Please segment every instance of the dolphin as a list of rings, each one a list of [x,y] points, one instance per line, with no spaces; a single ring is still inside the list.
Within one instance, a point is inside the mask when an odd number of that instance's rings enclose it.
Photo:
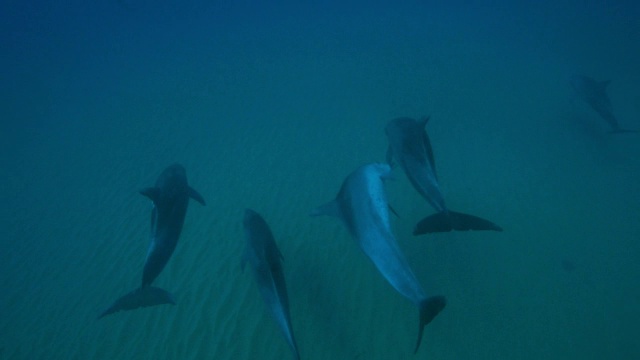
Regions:
[[[205,201],[199,193],[188,185],[185,168],[179,164],[173,164],[165,169],[158,178],[154,187],[145,188],[139,192],[153,201],[153,207],[151,217],[151,238],[143,270],[141,286],[117,300],[99,316],[99,318],[115,312],[163,304],[176,304],[173,295],[161,289],[150,286],[166,265],[175,250],[184,222],[190,197],[205,206]]]
[[[344,181],[336,198],[312,211],[311,216],[328,215],[338,217],[344,224],[361,249],[373,263],[384,278],[393,286],[395,290],[415,304],[419,309],[420,317],[418,335],[414,353],[418,351],[422,338],[424,327],[432,321],[444,308],[447,300],[442,296],[435,296],[427,297],[399,246],[391,230],[389,218],[389,209],[383,181],[389,177],[391,169],[388,164],[372,163],[361,166],[349,175]]]
[[[597,81],[589,77],[580,75],[573,75],[570,79],[571,86],[580,98],[584,101],[594,110],[610,125],[612,133],[631,133],[640,132],[636,130],[621,129],[615,116],[614,117],[612,104],[606,91],[609,84],[610,84],[610,80],[602,81]]]
[[[470,230],[487,230],[502,231],[501,227],[487,220],[475,216],[452,211],[447,208],[438,182],[433,152],[430,141],[425,129],[428,118],[419,121],[405,117],[390,120],[385,129],[389,143],[387,154],[387,161],[389,165],[394,166],[396,160],[400,165],[413,186],[431,205],[438,212],[423,219],[416,225],[413,234],[418,235],[436,232],[445,232],[455,230],[463,231]]]
[[[282,263],[283,257],[277,246],[271,231],[264,219],[257,212],[246,208],[244,216],[243,223],[246,241],[246,247],[240,264],[243,271],[247,262],[251,265],[260,293],[270,312],[280,329],[293,353],[295,359],[299,360],[299,354],[291,324],[288,297]]]

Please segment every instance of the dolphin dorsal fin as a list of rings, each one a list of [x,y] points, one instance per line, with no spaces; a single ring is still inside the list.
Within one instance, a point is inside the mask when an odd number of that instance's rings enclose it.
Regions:
[[[202,206],[206,205],[204,198],[194,189],[191,187],[189,187],[189,197],[195,200],[201,204]]]
[[[155,203],[159,198],[160,196],[160,189],[156,187],[148,187],[141,190],[140,189],[140,194],[144,195],[145,196]]]

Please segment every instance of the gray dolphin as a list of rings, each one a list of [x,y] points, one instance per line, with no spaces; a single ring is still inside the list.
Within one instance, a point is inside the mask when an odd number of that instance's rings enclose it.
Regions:
[[[99,316],[99,318],[115,312],[168,303],[175,304],[174,296],[164,290],[149,286],[162,271],[175,250],[183,225],[190,197],[205,206],[205,201],[200,194],[188,185],[185,168],[179,164],[173,164],[165,169],[158,178],[154,187],[145,188],[139,192],[153,201],[153,206],[151,221],[151,239],[144,266],[141,287],[125,295],[117,300]]]
[[[291,324],[288,297],[282,263],[283,257],[277,246],[271,231],[264,219],[257,212],[246,208],[243,222],[246,241],[246,247],[242,259],[241,266],[243,270],[247,261],[251,266],[261,295],[268,308],[290,347],[296,360],[300,359]]]
[[[442,296],[427,297],[417,279],[412,271],[391,230],[389,218],[389,208],[383,182],[389,175],[391,169],[389,164],[373,163],[362,166],[354,171],[345,179],[335,200],[323,205],[312,211],[311,216],[328,215],[340,218],[343,222],[351,235],[357,242],[361,249],[373,263],[385,279],[402,295],[418,306],[420,315],[418,336],[414,353],[418,351],[421,341],[424,327],[433,320],[446,305],[446,299]]]
[[[416,226],[413,233],[417,235],[435,232],[443,232],[455,230],[463,231],[468,230],[487,230],[502,231],[501,227],[487,220],[475,216],[452,211],[446,207],[443,195],[440,190],[436,172],[434,157],[430,141],[425,129],[428,118],[419,121],[405,117],[390,120],[385,129],[389,143],[387,154],[387,162],[392,166],[396,160],[400,165],[413,186],[431,205],[438,212],[421,220]]]
[[[606,91],[609,84],[610,84],[610,80],[604,81],[597,81],[589,77],[580,75],[573,75],[570,79],[571,85],[579,97],[584,101],[604,119],[610,126],[612,130],[611,133],[634,133],[639,131],[637,130],[629,130],[620,128],[616,117],[614,116],[612,104]]]

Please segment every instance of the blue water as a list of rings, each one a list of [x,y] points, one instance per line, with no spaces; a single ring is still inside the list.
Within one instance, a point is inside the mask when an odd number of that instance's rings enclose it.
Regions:
[[[0,359],[289,359],[290,351],[264,307],[251,275],[239,270],[244,241],[241,224],[244,208],[251,207],[265,216],[284,256],[293,325],[302,359],[640,359],[637,324],[640,319],[640,188],[640,134],[611,135],[606,123],[572,91],[568,79],[575,73],[611,81],[608,92],[622,128],[640,129],[640,4],[632,1],[543,1],[514,5],[512,1],[292,2],[133,0],[31,2],[9,0],[0,5],[0,281]],[[394,232],[427,293],[447,295],[448,307],[426,328],[420,353],[413,355],[417,324],[416,308],[387,285],[337,220],[309,218],[310,210],[334,197],[345,177],[363,163],[386,160],[385,124],[394,117],[432,115],[427,128],[434,149],[440,182],[449,208],[488,218],[502,226],[505,232],[461,232],[412,237],[414,223],[433,211],[399,171],[387,186],[390,202],[400,216],[392,218]],[[163,168],[176,161],[185,166],[190,184],[208,200],[206,208],[192,202],[176,252],[155,284],[174,292],[179,303],[115,314],[96,322],[96,316],[116,298],[138,286],[148,243],[150,203],[137,190],[152,185]]]

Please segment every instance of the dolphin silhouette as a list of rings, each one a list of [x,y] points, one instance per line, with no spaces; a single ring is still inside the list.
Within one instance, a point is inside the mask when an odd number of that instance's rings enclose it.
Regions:
[[[428,118],[418,121],[405,117],[390,120],[385,129],[389,143],[387,154],[387,162],[392,166],[396,160],[400,165],[413,186],[431,205],[438,212],[423,219],[416,225],[413,234],[418,235],[436,232],[445,232],[455,230],[463,231],[470,230],[487,230],[502,231],[501,227],[487,220],[475,216],[452,211],[446,207],[443,195],[440,189],[437,177],[433,152],[430,141],[425,129]]]
[[[143,270],[142,283],[140,287],[116,300],[110,307],[101,314],[98,318],[120,311],[163,304],[175,304],[174,296],[162,289],[150,286],[151,284],[164,268],[175,250],[185,219],[189,198],[193,199],[205,206],[205,201],[200,194],[188,185],[185,168],[179,164],[173,164],[165,169],[158,178],[154,187],[145,188],[139,192],[153,201],[153,206],[151,221],[151,239]]]
[[[604,81],[597,81],[589,77],[580,75],[573,75],[570,80],[571,85],[579,97],[589,105],[594,110],[610,125],[612,133],[635,133],[640,131],[634,130],[622,129],[613,113],[613,107],[606,91],[609,84],[610,84],[610,80]]]
[[[441,296],[427,297],[417,279],[412,271],[391,230],[389,218],[389,207],[384,187],[383,180],[389,177],[391,169],[388,164],[372,163],[360,167],[353,172],[345,179],[335,200],[325,204],[312,211],[311,216],[328,215],[338,217],[344,224],[361,249],[373,263],[384,278],[393,286],[395,290],[418,306],[420,315],[418,336],[414,353],[418,351],[422,338],[424,327],[431,322],[446,305],[445,297]]]
[[[246,241],[246,247],[242,259],[241,266],[243,271],[247,261],[251,266],[260,292],[263,299],[291,349],[295,359],[299,360],[299,355],[291,324],[288,297],[282,263],[283,257],[277,246],[271,231],[264,219],[256,212],[250,209],[246,209],[243,222]]]

